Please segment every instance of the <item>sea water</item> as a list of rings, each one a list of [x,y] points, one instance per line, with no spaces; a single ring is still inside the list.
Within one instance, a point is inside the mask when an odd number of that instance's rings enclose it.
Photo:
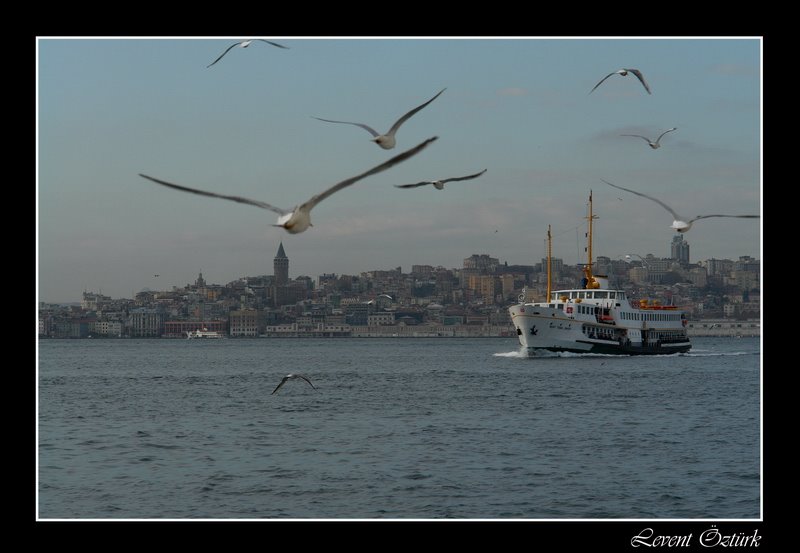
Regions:
[[[761,515],[760,352],[758,338],[696,338],[689,354],[638,357],[576,354],[526,355],[514,338],[275,339],[206,340],[128,339],[41,340],[38,346],[38,395],[37,516],[41,519],[482,519],[757,518]],[[287,373],[304,373],[317,389],[298,379],[289,380],[275,395],[273,390]]]

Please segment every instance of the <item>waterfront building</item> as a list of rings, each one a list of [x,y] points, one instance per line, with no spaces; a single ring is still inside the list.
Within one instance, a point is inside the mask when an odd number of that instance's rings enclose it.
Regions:
[[[241,310],[231,310],[229,317],[229,333],[231,337],[257,337],[263,331],[258,310],[250,309],[243,309]]]
[[[132,309],[129,314],[128,322],[129,334],[132,337],[158,337],[162,335],[164,331],[164,314],[160,310],[144,307]]]

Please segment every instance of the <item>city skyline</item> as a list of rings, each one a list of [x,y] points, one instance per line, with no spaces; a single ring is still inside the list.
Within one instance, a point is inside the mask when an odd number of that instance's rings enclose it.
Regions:
[[[457,268],[470,253],[487,253],[511,264],[534,265],[544,256],[547,224],[553,225],[553,255],[570,264],[582,262],[585,207],[591,189],[595,198],[594,252],[612,258],[627,254],[669,256],[669,217],[657,204],[607,187],[600,178],[658,196],[682,213],[761,213],[761,41],[757,38],[709,39],[302,39],[271,36],[291,49],[236,49],[211,68],[206,67],[232,38],[218,39],[40,39],[37,44],[38,76],[37,288],[39,302],[72,302],[86,289],[121,298],[145,288],[164,289],[185,284],[202,271],[211,282],[228,282],[247,275],[268,274],[278,242],[284,241],[295,275],[350,274],[417,264]],[[441,138],[419,156],[330,198],[314,212],[314,226],[300,236],[288,236],[255,208],[161,189],[137,176],[141,171],[183,184],[288,206],[435,135]],[[761,257],[761,220],[702,220],[687,234],[692,260]],[[444,94],[400,128],[397,149],[383,153],[360,129],[314,121],[311,116],[367,122],[381,129],[446,86]],[[470,173],[489,169],[481,178],[434,189],[397,190],[391,185]],[[592,85],[617,66],[640,67],[653,91],[650,97],[633,78],[610,78],[589,96]],[[619,134],[655,135],[673,126],[657,151]]]
[[[116,299],[134,299],[139,292],[166,292],[196,285],[200,281],[211,286],[226,286],[239,280],[263,277],[272,278],[279,287],[300,279],[311,279],[315,284],[323,277],[359,276],[374,272],[399,270],[404,276],[414,273],[414,267],[442,268],[448,271],[461,271],[467,268],[466,263],[477,258],[483,258],[487,261],[492,260],[500,267],[507,265],[511,268],[523,266],[534,267],[541,265],[540,270],[545,271],[546,257],[526,263],[517,263],[493,257],[490,253],[473,253],[463,258],[458,266],[445,266],[441,264],[423,264],[413,263],[406,267],[397,264],[384,267],[373,267],[356,272],[340,272],[324,271],[316,274],[298,273],[292,274],[288,256],[281,240],[269,261],[272,271],[267,270],[257,273],[239,275],[233,278],[216,280],[204,273],[202,269],[187,277],[183,282],[163,282],[160,274],[153,275],[163,286],[145,286],[131,291],[129,295],[117,296],[110,295],[101,289],[85,289],[80,291],[79,296],[86,293],[103,295]],[[600,261],[606,259],[611,262],[623,261],[633,268],[637,266],[646,267],[650,259],[664,262],[671,259],[684,265],[693,266],[711,261],[719,262],[726,261],[732,262],[750,258],[760,262],[760,259],[744,254],[730,258],[714,258],[685,261],[671,255],[655,255],[651,251],[642,255],[635,253],[610,258],[602,254],[594,256],[593,262],[596,267]],[[566,263],[563,258],[553,254],[553,270],[555,275],[559,274],[561,268],[573,269],[582,267],[586,260],[575,263]],[[677,240],[682,244],[679,255],[686,252],[690,246],[684,235],[676,234],[669,246],[674,247]],[[42,304],[65,305],[79,303],[79,298],[67,301],[51,302],[40,300]]]

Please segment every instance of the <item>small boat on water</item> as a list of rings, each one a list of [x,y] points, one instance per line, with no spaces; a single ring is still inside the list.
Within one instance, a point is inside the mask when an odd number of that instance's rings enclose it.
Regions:
[[[588,222],[588,258],[580,288],[551,291],[550,278],[550,232],[548,228],[548,272],[547,299],[543,302],[525,302],[525,290],[517,303],[508,308],[520,343],[530,351],[539,350],[563,352],[639,355],[670,354],[690,351],[691,345],[686,329],[688,321],[685,313],[675,306],[662,306],[656,301],[640,300],[631,304],[624,291],[609,288],[607,276],[592,274],[592,197],[590,192]]]
[[[224,334],[216,331],[210,331],[206,328],[203,328],[192,331],[187,331],[187,339],[218,339],[225,338]]]

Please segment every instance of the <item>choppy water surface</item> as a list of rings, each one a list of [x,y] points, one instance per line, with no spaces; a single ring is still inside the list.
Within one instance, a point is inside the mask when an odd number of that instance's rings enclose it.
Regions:
[[[571,355],[521,356],[515,339],[402,339],[48,340],[39,343],[39,394],[38,505],[40,518],[539,518],[756,518],[760,516],[760,360],[758,339],[697,338],[690,353],[676,356],[626,357]],[[290,380],[274,395],[270,394],[287,372],[300,372],[310,377],[317,389],[300,380]]]

